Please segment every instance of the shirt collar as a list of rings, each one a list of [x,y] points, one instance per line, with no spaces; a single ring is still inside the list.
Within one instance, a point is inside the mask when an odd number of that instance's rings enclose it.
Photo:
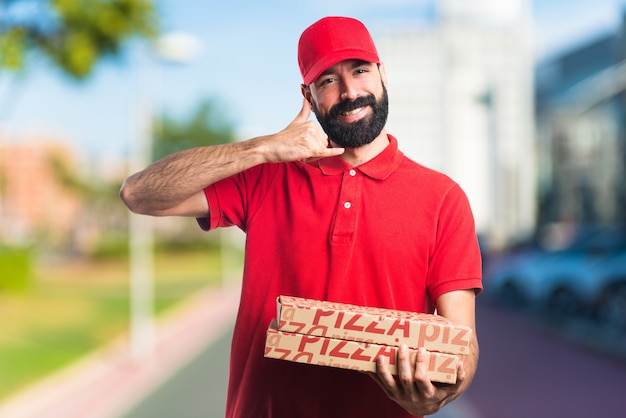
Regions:
[[[398,148],[398,144],[396,138],[388,134],[389,144],[382,152],[372,159],[354,168],[360,171],[370,177],[379,180],[384,180],[396,170],[400,164],[403,154]],[[347,169],[352,167],[339,156],[325,158],[318,161],[319,167],[323,174],[328,175],[337,175],[343,173]]]

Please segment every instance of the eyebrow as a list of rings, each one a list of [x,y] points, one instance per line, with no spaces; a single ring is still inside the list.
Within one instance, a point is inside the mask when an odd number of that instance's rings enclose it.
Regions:
[[[362,60],[353,60],[352,64],[351,69],[354,69],[361,66],[366,65],[373,64],[368,61]],[[330,68],[329,68],[320,74],[320,78],[322,76],[328,75],[333,73],[332,72]]]

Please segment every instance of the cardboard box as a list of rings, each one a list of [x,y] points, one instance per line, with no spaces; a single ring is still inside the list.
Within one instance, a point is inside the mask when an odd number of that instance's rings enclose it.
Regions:
[[[285,332],[277,330],[276,321],[272,321],[267,333],[264,357],[291,361],[301,363],[349,369],[365,372],[376,372],[375,359],[380,355],[388,356],[390,370],[393,374],[397,374],[396,364],[398,347],[375,344]],[[433,352],[429,352],[428,376],[432,382],[456,383],[458,359],[457,355]],[[416,350],[410,350],[413,365],[415,364]]]
[[[430,351],[455,354],[468,354],[472,332],[471,328],[454,324],[440,316],[429,314],[360,306],[307,299],[289,296],[280,296],[277,301],[278,305],[278,330],[286,332],[319,336],[336,339],[366,342],[394,346],[404,344],[413,349],[423,347]]]

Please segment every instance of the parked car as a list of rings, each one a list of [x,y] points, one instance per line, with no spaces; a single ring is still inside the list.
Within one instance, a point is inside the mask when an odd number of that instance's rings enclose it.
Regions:
[[[556,315],[567,316],[586,314],[597,318],[602,324],[626,330],[626,235],[621,228],[577,225],[578,226],[560,226],[534,244],[491,259],[485,264],[485,294],[491,299],[516,307],[535,307]]]
[[[603,269],[598,281],[601,286],[601,290],[592,307],[595,318],[603,327],[611,331],[626,335],[626,250],[622,250],[620,253],[612,257],[604,263]]]

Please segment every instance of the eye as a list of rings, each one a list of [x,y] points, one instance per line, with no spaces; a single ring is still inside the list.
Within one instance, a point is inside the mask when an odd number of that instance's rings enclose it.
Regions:
[[[322,77],[324,78],[320,78],[318,81],[319,86],[324,86],[332,83],[337,80],[333,77]]]

